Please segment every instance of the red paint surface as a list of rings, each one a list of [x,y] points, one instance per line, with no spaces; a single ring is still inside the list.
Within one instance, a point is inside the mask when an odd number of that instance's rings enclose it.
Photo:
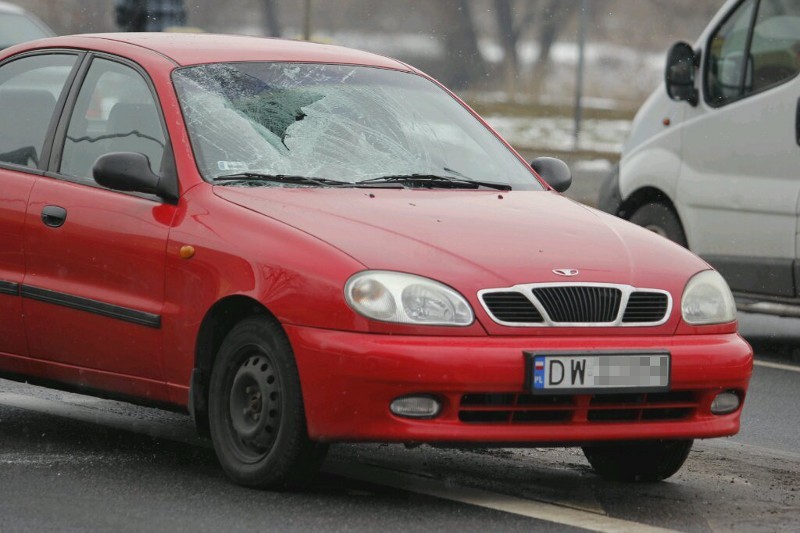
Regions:
[[[311,436],[325,440],[359,440],[485,442],[543,443],[646,438],[703,438],[735,434],[738,430],[741,410],[723,417],[710,414],[710,404],[716,394],[725,389],[746,391],[752,369],[751,348],[736,334],[691,336],[610,338],[604,337],[507,338],[405,337],[337,332],[308,328],[288,327],[304,385],[305,408]],[[702,396],[699,412],[689,420],[624,423],[592,422],[517,424],[498,423],[486,424],[462,423],[457,418],[462,393],[523,393],[525,378],[523,351],[582,351],[587,350],[627,350],[648,349],[667,350],[671,355],[671,390],[692,390]],[[434,394],[445,404],[438,419],[417,421],[399,418],[390,413],[389,405],[393,399],[409,394]]]
[[[7,282],[21,284],[25,269],[24,262],[23,231],[27,200],[37,177],[31,175],[0,169],[0,235],[0,279]],[[0,353],[14,353],[27,356],[28,350],[22,316],[22,299],[0,293],[0,314],[4,319],[0,321]]]

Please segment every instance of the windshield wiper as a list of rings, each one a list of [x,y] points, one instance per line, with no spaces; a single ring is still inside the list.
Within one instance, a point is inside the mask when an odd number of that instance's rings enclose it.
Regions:
[[[323,178],[302,176],[298,175],[271,174],[252,172],[242,172],[233,174],[220,176],[213,179],[214,182],[233,182],[237,181],[244,182],[265,182],[289,184],[301,185],[320,186],[353,187],[353,184],[345,182]]]
[[[360,186],[372,184],[398,183],[410,186],[414,186],[432,188],[450,188],[457,189],[461,188],[476,189],[482,187],[505,191],[509,191],[513,188],[507,184],[480,181],[429,174],[409,174],[407,175],[394,175],[384,176],[362,180],[355,183],[356,186]]]
[[[310,177],[297,175],[271,174],[252,172],[241,172],[214,178],[214,183],[237,182],[262,182],[325,187],[368,187],[386,185],[433,188],[468,189],[488,188],[506,191],[513,190],[510,185],[498,183],[477,181],[468,179],[426,174],[392,175],[366,179],[354,183],[315,177]]]

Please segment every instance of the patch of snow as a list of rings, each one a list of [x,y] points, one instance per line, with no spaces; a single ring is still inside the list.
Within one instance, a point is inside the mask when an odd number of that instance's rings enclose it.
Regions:
[[[574,122],[572,118],[562,117],[546,117],[538,118],[491,115],[484,118],[495,130],[513,146],[517,148],[540,148],[567,151],[574,149]],[[579,145],[580,149],[602,152],[620,152],[630,129],[630,120],[609,120],[591,119],[583,121]]]
[[[612,169],[613,163],[606,159],[594,159],[590,160],[581,160],[574,162],[572,166],[574,171],[584,172],[607,173]]]

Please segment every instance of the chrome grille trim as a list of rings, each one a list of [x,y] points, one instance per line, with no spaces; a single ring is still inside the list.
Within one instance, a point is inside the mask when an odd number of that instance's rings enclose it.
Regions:
[[[522,284],[509,287],[479,290],[477,294],[482,307],[496,323],[510,327],[650,327],[662,325],[668,321],[672,312],[673,302],[670,293],[661,289],[639,288],[623,284],[595,283],[562,283],[551,283]],[[601,306],[609,305],[609,302],[600,302],[592,296],[606,291],[589,291],[571,290],[586,287],[619,291],[619,303],[610,321],[584,321],[566,322],[554,320],[547,308],[537,296],[537,289],[560,289],[556,294],[555,302],[574,316],[581,313],[580,305]],[[646,299],[647,293],[652,294],[654,299],[663,301],[666,297],[666,307],[660,319],[654,321],[655,311],[641,317],[648,321],[637,321],[638,309],[627,310],[632,293],[637,293],[633,303]],[[489,297],[490,303],[485,300],[485,296],[504,292],[502,297],[509,301],[513,300],[514,305],[508,306],[507,311],[512,314],[501,313],[499,308],[494,305],[498,297]],[[523,310],[518,303],[523,301],[517,296],[511,297],[511,293],[518,294],[530,302],[534,309]],[[520,321],[527,317],[531,318],[538,317],[542,320],[534,321]],[[565,298],[564,293],[571,293],[573,298]]]

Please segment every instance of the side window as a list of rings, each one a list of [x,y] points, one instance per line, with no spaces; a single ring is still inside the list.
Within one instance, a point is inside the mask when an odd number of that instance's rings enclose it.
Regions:
[[[31,168],[38,168],[43,147],[56,105],[71,71],[77,60],[77,56],[70,54],[44,54],[21,58],[5,64],[0,69],[0,162],[25,166]]]
[[[800,5],[794,0],[762,0],[758,4],[758,13],[753,21],[755,0],[749,0],[742,3],[714,34],[709,43],[709,54],[705,82],[707,103],[714,106],[721,106],[767,89],[794,77],[800,70]]]
[[[728,18],[710,39],[708,49],[707,69],[705,79],[705,90],[707,102],[713,106],[720,106],[740,98],[752,82],[752,72],[748,72],[750,68],[745,61],[748,39],[755,6],[755,0],[748,0],[740,5]]]
[[[92,180],[92,168],[97,158],[109,152],[138,152],[148,157],[152,171],[159,175],[166,142],[158,107],[147,84],[140,74],[130,67],[110,60],[94,58],[79,93],[68,127],[59,172],[74,177]]]
[[[753,33],[750,55],[753,65],[753,92],[757,92],[781,83],[795,76],[800,70],[800,4],[795,0],[762,0],[760,6]]]

